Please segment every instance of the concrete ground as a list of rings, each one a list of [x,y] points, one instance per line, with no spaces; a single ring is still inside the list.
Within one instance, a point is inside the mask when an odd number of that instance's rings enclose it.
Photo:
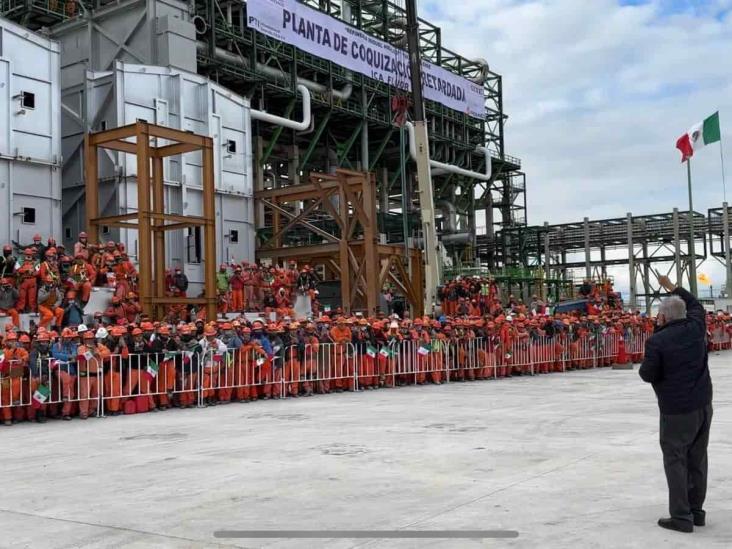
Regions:
[[[666,511],[666,488],[658,442],[658,413],[653,392],[633,371],[596,370],[492,381],[385,390],[283,401],[273,401],[94,420],[0,427],[0,547],[216,547],[437,547],[732,547],[732,443],[729,436],[732,419],[732,352],[712,357],[716,399],[710,450],[710,484],[707,503],[708,525],[691,535],[664,531],[654,524]],[[290,530],[516,530],[520,537],[509,540],[419,540],[351,539],[281,540],[223,539],[213,537],[216,530],[271,530]]]

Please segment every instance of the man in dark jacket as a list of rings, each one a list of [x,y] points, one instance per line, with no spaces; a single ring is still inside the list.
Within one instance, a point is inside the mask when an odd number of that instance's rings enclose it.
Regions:
[[[660,442],[669,491],[670,518],[659,519],[658,526],[683,532],[692,532],[694,526],[705,526],[705,514],[703,507],[707,483],[707,449],[712,412],[712,385],[708,367],[706,339],[705,310],[693,295],[682,288],[675,287],[666,276],[659,276],[660,285],[672,294],[662,302],[657,316],[658,326],[654,335],[647,340],[644,360],[639,371],[641,378],[652,385],[657,397],[660,410]]]

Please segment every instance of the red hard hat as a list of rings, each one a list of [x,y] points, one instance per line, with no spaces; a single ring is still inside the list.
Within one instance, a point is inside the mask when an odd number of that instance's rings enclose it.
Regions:
[[[9,245],[4,245],[3,250],[4,251],[11,251],[12,253],[12,247]]]
[[[87,238],[87,233],[82,231],[82,232],[79,233],[79,237],[80,239],[83,238]]]
[[[220,270],[226,270],[227,266],[225,264],[221,264],[219,267]]]
[[[24,251],[24,255],[29,256],[33,256],[34,252],[33,249],[29,248],[26,248]]]

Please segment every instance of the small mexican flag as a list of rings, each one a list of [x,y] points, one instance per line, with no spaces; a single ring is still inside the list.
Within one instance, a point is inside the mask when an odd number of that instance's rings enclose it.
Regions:
[[[717,112],[691,127],[688,132],[680,137],[676,143],[676,148],[680,150],[682,154],[682,162],[686,161],[694,155],[694,152],[712,143],[719,142],[721,137],[719,117],[719,113]]]
[[[266,361],[267,360],[263,357],[260,357],[256,359],[256,365],[258,366],[262,366]]]
[[[176,353],[172,352],[166,352],[164,355],[164,361],[170,361],[175,359]]]
[[[380,356],[384,357],[385,358],[389,358],[393,356],[394,354],[390,347],[385,346],[381,348],[379,352]]]
[[[366,353],[369,357],[374,358],[376,357],[377,352],[375,348],[373,346],[369,345],[368,345],[366,349]]]
[[[32,398],[32,408],[36,409],[40,408],[48,399],[50,395],[50,389],[45,385],[39,385],[35,392],[33,393]]]
[[[151,360],[149,360],[146,368],[146,372],[148,376],[152,379],[156,378],[159,370],[159,366],[158,365],[155,361]]]
[[[429,354],[431,349],[430,348],[429,344],[422,344],[418,349],[418,354],[422,356],[425,356]]]

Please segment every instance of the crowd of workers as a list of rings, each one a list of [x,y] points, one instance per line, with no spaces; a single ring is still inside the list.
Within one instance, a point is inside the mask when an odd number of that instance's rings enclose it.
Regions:
[[[115,284],[115,306],[84,324],[83,317],[53,312],[23,331],[14,319],[6,324],[0,355],[0,419],[6,426],[18,421],[93,416],[103,400],[105,415],[271,398],[309,396],[313,394],[451,381],[467,381],[516,375],[556,372],[642,359],[642,340],[654,331],[654,319],[637,312],[624,311],[610,303],[611,287],[599,290],[591,284],[588,294],[594,310],[553,314],[536,295],[527,305],[511,295],[503,296],[492,279],[458,279],[441,288],[441,309],[434,316],[411,319],[384,312],[369,318],[336,310],[332,318],[315,311],[312,318],[301,323],[288,314],[290,307],[282,307],[276,323],[263,317],[251,322],[241,315],[234,319],[172,318],[154,322],[140,313],[133,290],[137,273],[120,245],[90,246],[82,233],[75,249],[71,270],[54,269],[60,247],[52,243],[24,248],[38,278],[42,269],[46,276],[37,292],[40,304],[46,305],[44,287],[65,288],[64,300],[77,300],[82,310],[93,284]],[[262,295],[270,295],[273,279],[279,292],[313,291],[316,280],[308,268],[298,271],[293,263],[289,268],[270,271],[265,291],[258,293],[260,285],[242,283],[246,266],[220,267],[218,284],[222,301],[237,311],[246,309]],[[732,321],[728,314],[708,315],[710,344],[729,349]],[[11,289],[20,294],[24,270],[5,255]],[[177,270],[168,282],[172,292],[185,295],[188,280]],[[16,311],[29,307],[30,282]],[[261,273],[263,268],[251,266],[250,271]]]
[[[20,313],[39,313],[39,327],[56,329],[83,324],[85,309],[94,287],[106,287],[114,289],[110,307],[102,313],[111,323],[132,323],[138,321],[140,310],[136,289],[138,273],[123,244],[110,241],[104,244],[89,243],[87,233],[81,232],[72,250],[68,250],[50,236],[44,244],[41,234],[34,235],[32,243],[5,245],[0,263],[0,316],[9,316],[15,329],[20,327]],[[296,291],[309,292],[317,312],[317,278],[308,265],[299,271],[293,262],[287,268],[269,267],[245,262],[237,265],[221,265],[217,274],[217,287],[219,299],[218,313],[253,311],[275,311],[284,316],[291,313]],[[166,287],[169,296],[186,296],[189,284],[187,276],[178,267],[166,273]],[[170,306],[167,317],[169,322],[186,321],[202,317],[203,313],[184,306]]]
[[[474,277],[458,277],[446,283],[438,289],[437,296],[440,302],[442,314],[449,316],[473,316],[498,315],[507,311],[513,314],[523,314],[542,315],[548,310],[548,303],[535,295],[526,303],[511,294],[505,297],[501,296],[498,283],[491,277],[472,276]],[[586,279],[578,288],[578,295],[586,300],[586,314],[596,316],[609,312],[622,310],[622,301],[619,294],[614,291],[613,284],[609,278],[598,284]]]

